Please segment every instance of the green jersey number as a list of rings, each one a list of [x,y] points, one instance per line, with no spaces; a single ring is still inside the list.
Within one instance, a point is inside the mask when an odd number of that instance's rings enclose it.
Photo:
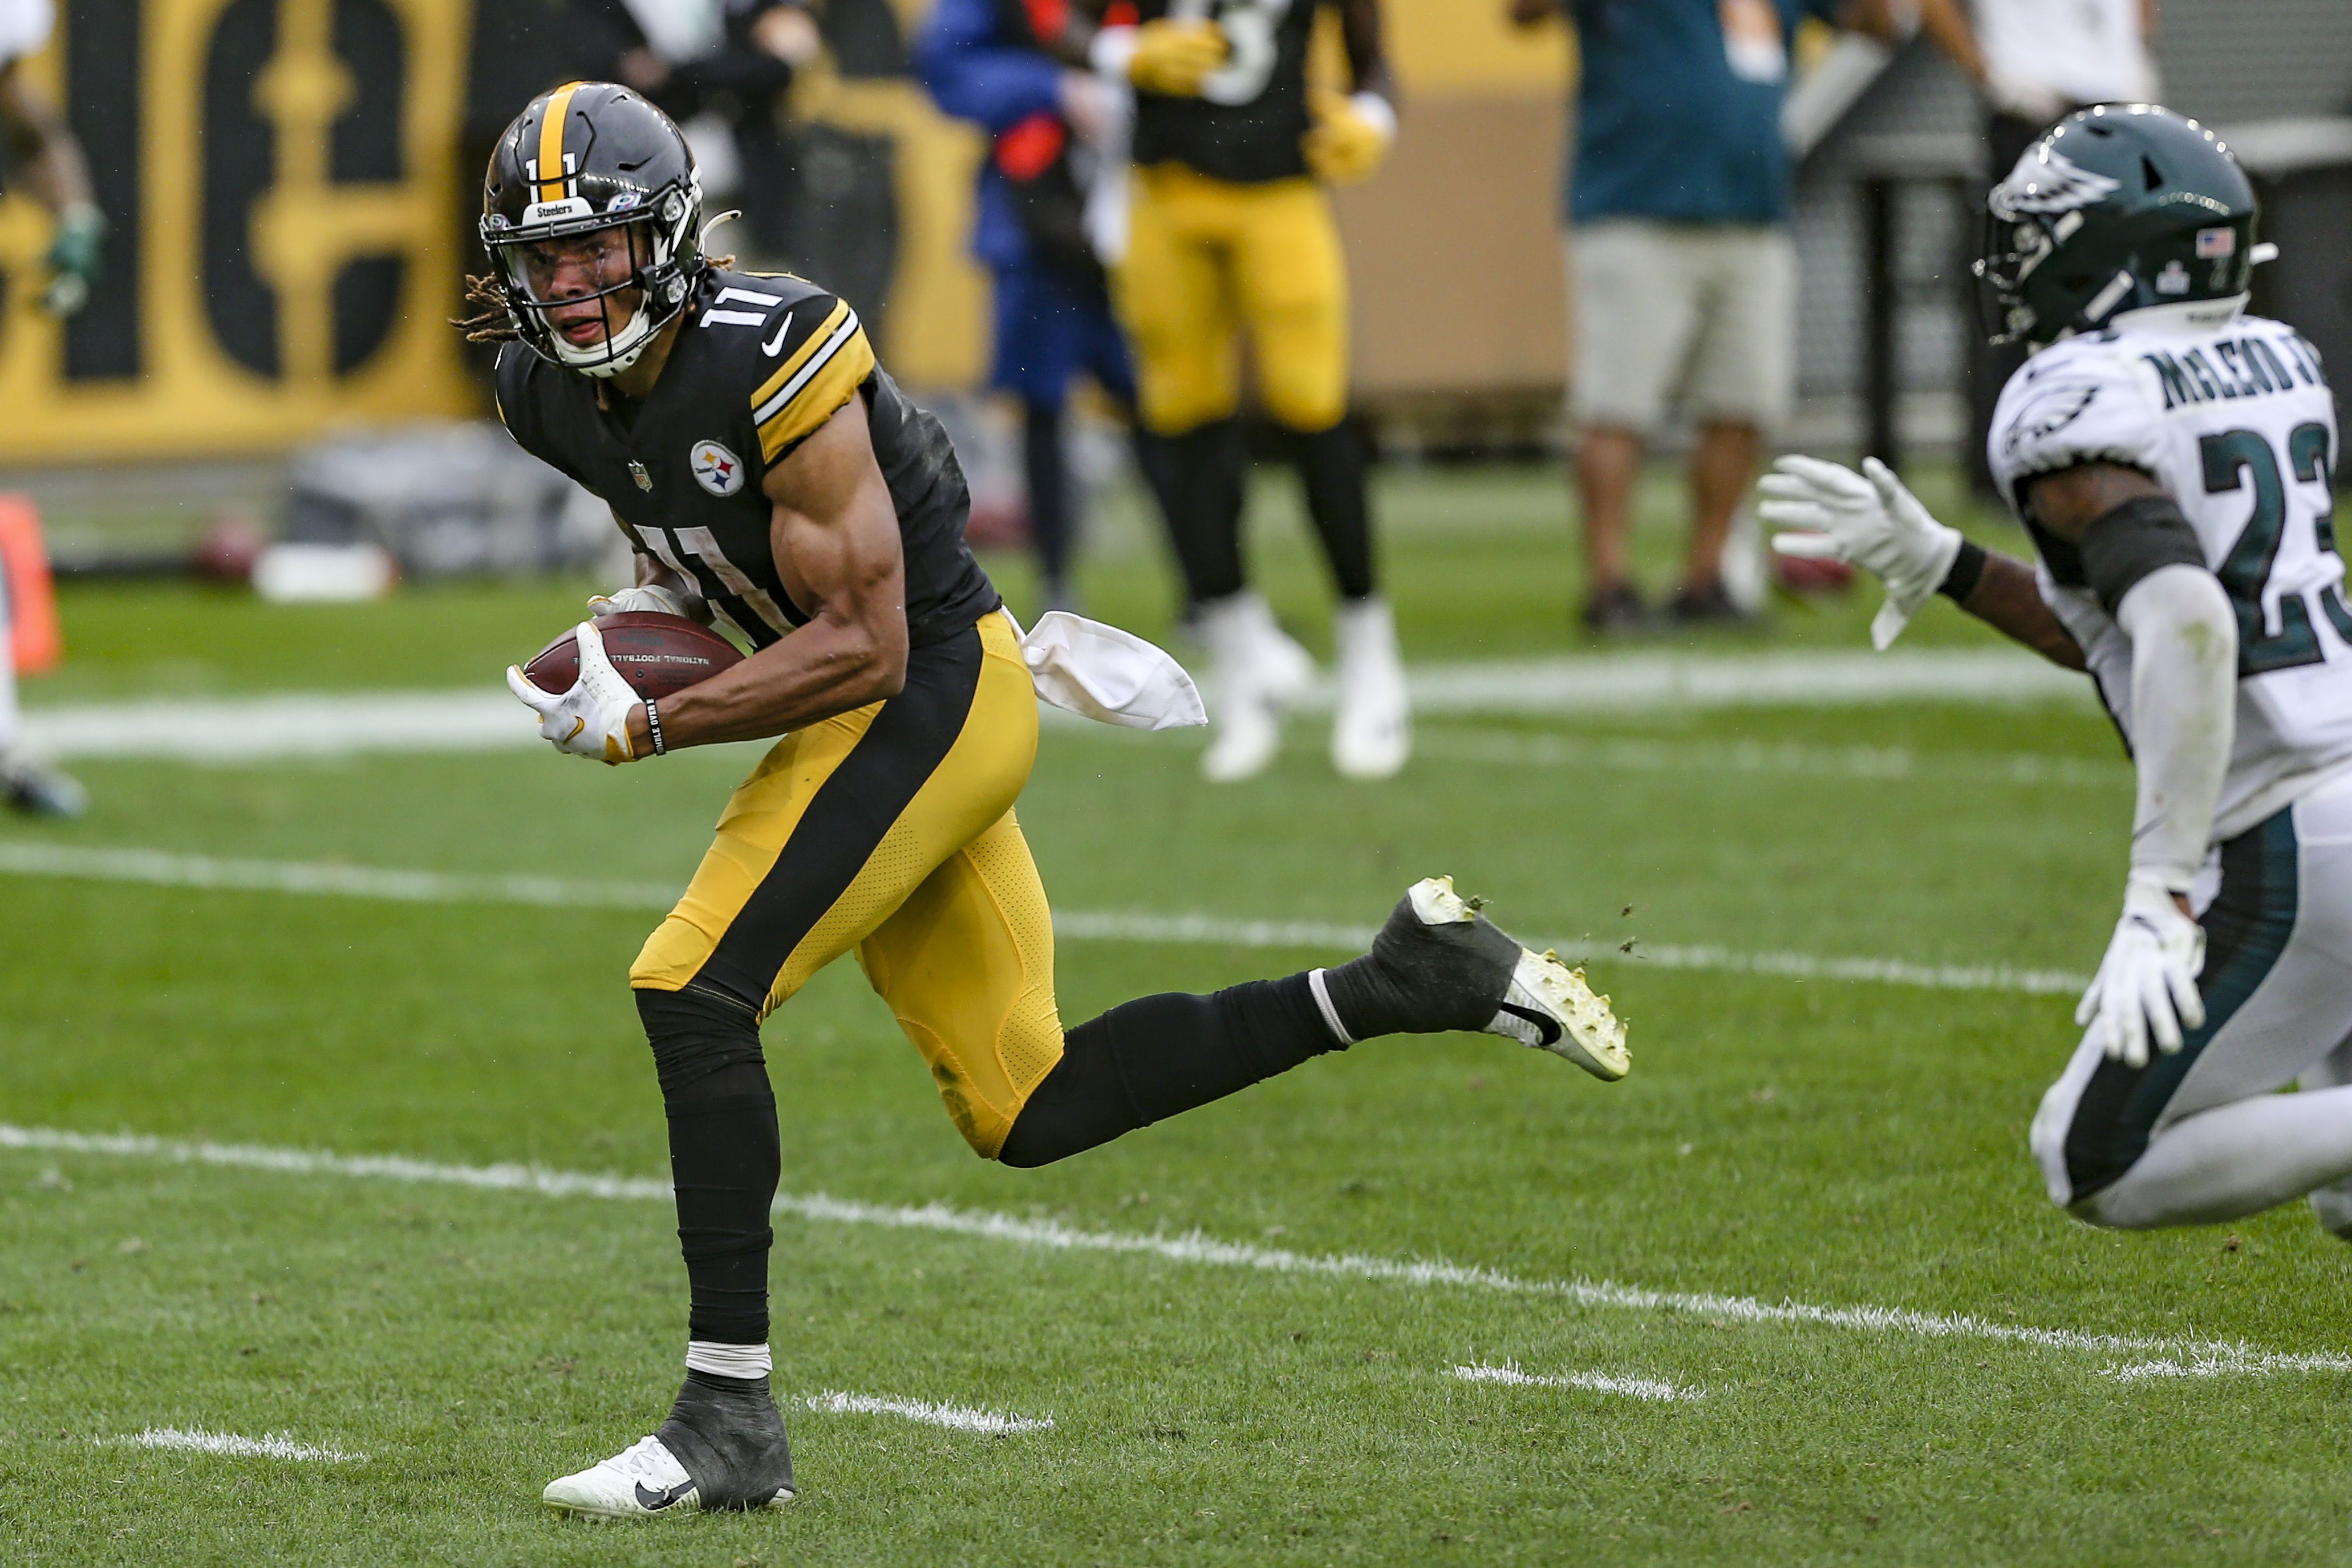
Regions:
[[[2207,495],[2233,493],[2252,484],[2252,514],[2216,572],[2236,611],[2239,625],[2239,672],[2241,678],[2320,663],[2324,656],[2306,601],[2301,595],[2281,595],[2277,632],[2268,632],[2263,601],[2288,519],[2284,478],[2272,443],[2257,432],[2241,429],[2202,437],[2199,445]],[[2288,470],[2298,482],[2327,483],[2329,435],[2324,424],[2309,423],[2297,427],[2287,440]],[[2352,611],[2343,601],[2340,580],[2321,591],[2320,607],[2338,633],[2352,641]],[[2323,510],[2315,520],[2316,542],[2321,549],[2333,555],[2336,547],[2329,512]]]

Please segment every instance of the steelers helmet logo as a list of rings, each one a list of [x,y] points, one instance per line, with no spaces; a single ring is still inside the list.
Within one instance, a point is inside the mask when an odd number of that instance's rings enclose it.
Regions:
[[[743,465],[734,453],[722,444],[709,439],[696,442],[690,450],[690,468],[697,482],[709,493],[722,497],[733,496],[740,490],[744,482]]]

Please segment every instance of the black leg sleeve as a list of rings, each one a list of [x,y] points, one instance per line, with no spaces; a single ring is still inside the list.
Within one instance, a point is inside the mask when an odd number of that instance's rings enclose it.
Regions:
[[[1161,994],[1126,1003],[1067,1032],[1063,1059],[1032,1093],[1000,1151],[1001,1163],[1024,1168],[1048,1164],[1278,1074],[1315,1056],[1344,1048],[1324,1022],[1304,973],[1278,980],[1244,983],[1210,995]]]
[[[1064,409],[1060,403],[1024,401],[1024,453],[1032,540],[1049,594],[1064,592],[1076,534],[1070,480],[1064,445]]]
[[[636,991],[635,995],[664,1091],[680,1242],[690,1285],[690,1339],[755,1345],[768,1339],[768,1261],[772,1243],[770,1213],[780,1176],[781,1155],[776,1110],[753,1016],[734,1002],[697,992]]]
[[[1309,515],[1323,547],[1339,593],[1345,599],[1360,599],[1374,593],[1376,585],[1368,499],[1369,453],[1359,423],[1350,417],[1327,430],[1311,434],[1291,433]]]
[[[1166,508],[1171,538],[1192,601],[1197,602],[1226,597],[1244,586],[1239,532],[1248,459],[1240,420],[1230,418],[1209,423],[1180,435],[1162,438],[1167,465]]]

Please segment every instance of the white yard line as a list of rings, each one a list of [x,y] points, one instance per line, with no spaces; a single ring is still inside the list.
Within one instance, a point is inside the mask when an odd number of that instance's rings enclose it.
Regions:
[[[165,1427],[149,1427],[135,1435],[110,1440],[111,1445],[193,1451],[226,1456],[333,1463],[364,1463],[369,1456],[305,1444],[274,1434],[257,1438],[195,1428]]]
[[[1540,1375],[1527,1373],[1511,1362],[1499,1366],[1482,1364],[1455,1365],[1451,1375],[1463,1381],[1559,1388],[1570,1388],[1622,1395],[1648,1401],[1688,1401],[1705,1398],[1705,1391],[1655,1379],[1594,1373]]]
[[[828,1390],[808,1397],[804,1402],[810,1410],[826,1413],[888,1415],[958,1431],[1000,1436],[1054,1429],[1052,1416],[1032,1417],[915,1399],[863,1395]]]
[[[2088,681],[2020,652],[1994,649],[1871,653],[1864,652],[1632,653],[1519,661],[1420,664],[1408,671],[1415,710],[1427,716],[1453,714],[1554,715],[1780,706],[1811,708],[1934,701],[2003,705],[2092,701]],[[284,757],[527,748],[540,744],[531,716],[499,685],[442,690],[288,693],[34,706],[24,716],[30,744],[58,758],[156,758],[226,763]],[[1303,706],[1328,708],[1327,682]]]
[[[352,897],[404,902],[667,910],[678,891],[662,884],[506,874],[463,873],[193,855],[138,848],[66,845],[0,838],[0,875],[39,876],[161,886]],[[2079,974],[1995,965],[1947,965],[1884,958],[1737,950],[1708,945],[1637,945],[1630,954],[1613,946],[1559,938],[1548,944],[1570,963],[1641,966],[1803,980],[1880,983],[1933,989],[2034,995],[2077,995],[2089,981]],[[1318,922],[1238,920],[1195,915],[1056,910],[1054,925],[1058,939],[1355,953],[1370,946],[1375,926]]]
[[[1834,1306],[1704,1292],[1659,1291],[1609,1281],[1527,1279],[1485,1266],[1352,1254],[1309,1254],[1219,1240],[1196,1232],[1175,1236],[1079,1229],[1048,1221],[932,1204],[918,1207],[871,1204],[818,1194],[779,1196],[775,1210],[810,1221],[927,1231],[1052,1250],[1140,1256],[1192,1265],[1394,1284],[1421,1289],[1454,1288],[1555,1299],[1590,1309],[1691,1316],[1726,1322],[1792,1325],[1939,1340],[1963,1340],[2161,1361],[2187,1375],[2352,1372],[2352,1355],[2336,1353],[2274,1353],[2242,1343],[2115,1334],[2007,1323],[1977,1317],[1874,1306]],[[347,1156],[323,1152],[0,1125],[0,1148],[166,1161],[301,1176],[325,1176],[535,1193],[549,1197],[669,1201],[673,1194],[667,1180],[561,1172],[518,1165],[457,1166],[394,1155]],[[2134,1381],[2159,1375],[2145,1360],[2138,1368],[2109,1369]]]

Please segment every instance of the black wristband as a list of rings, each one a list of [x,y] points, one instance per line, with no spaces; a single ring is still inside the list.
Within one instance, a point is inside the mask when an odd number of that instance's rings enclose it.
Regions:
[[[646,712],[653,755],[659,756],[667,754],[656,703],[648,697],[643,704]]]
[[[1963,538],[1951,568],[1937,591],[1958,603],[1964,602],[1978,586],[1986,566],[1989,552],[1972,541]]]

